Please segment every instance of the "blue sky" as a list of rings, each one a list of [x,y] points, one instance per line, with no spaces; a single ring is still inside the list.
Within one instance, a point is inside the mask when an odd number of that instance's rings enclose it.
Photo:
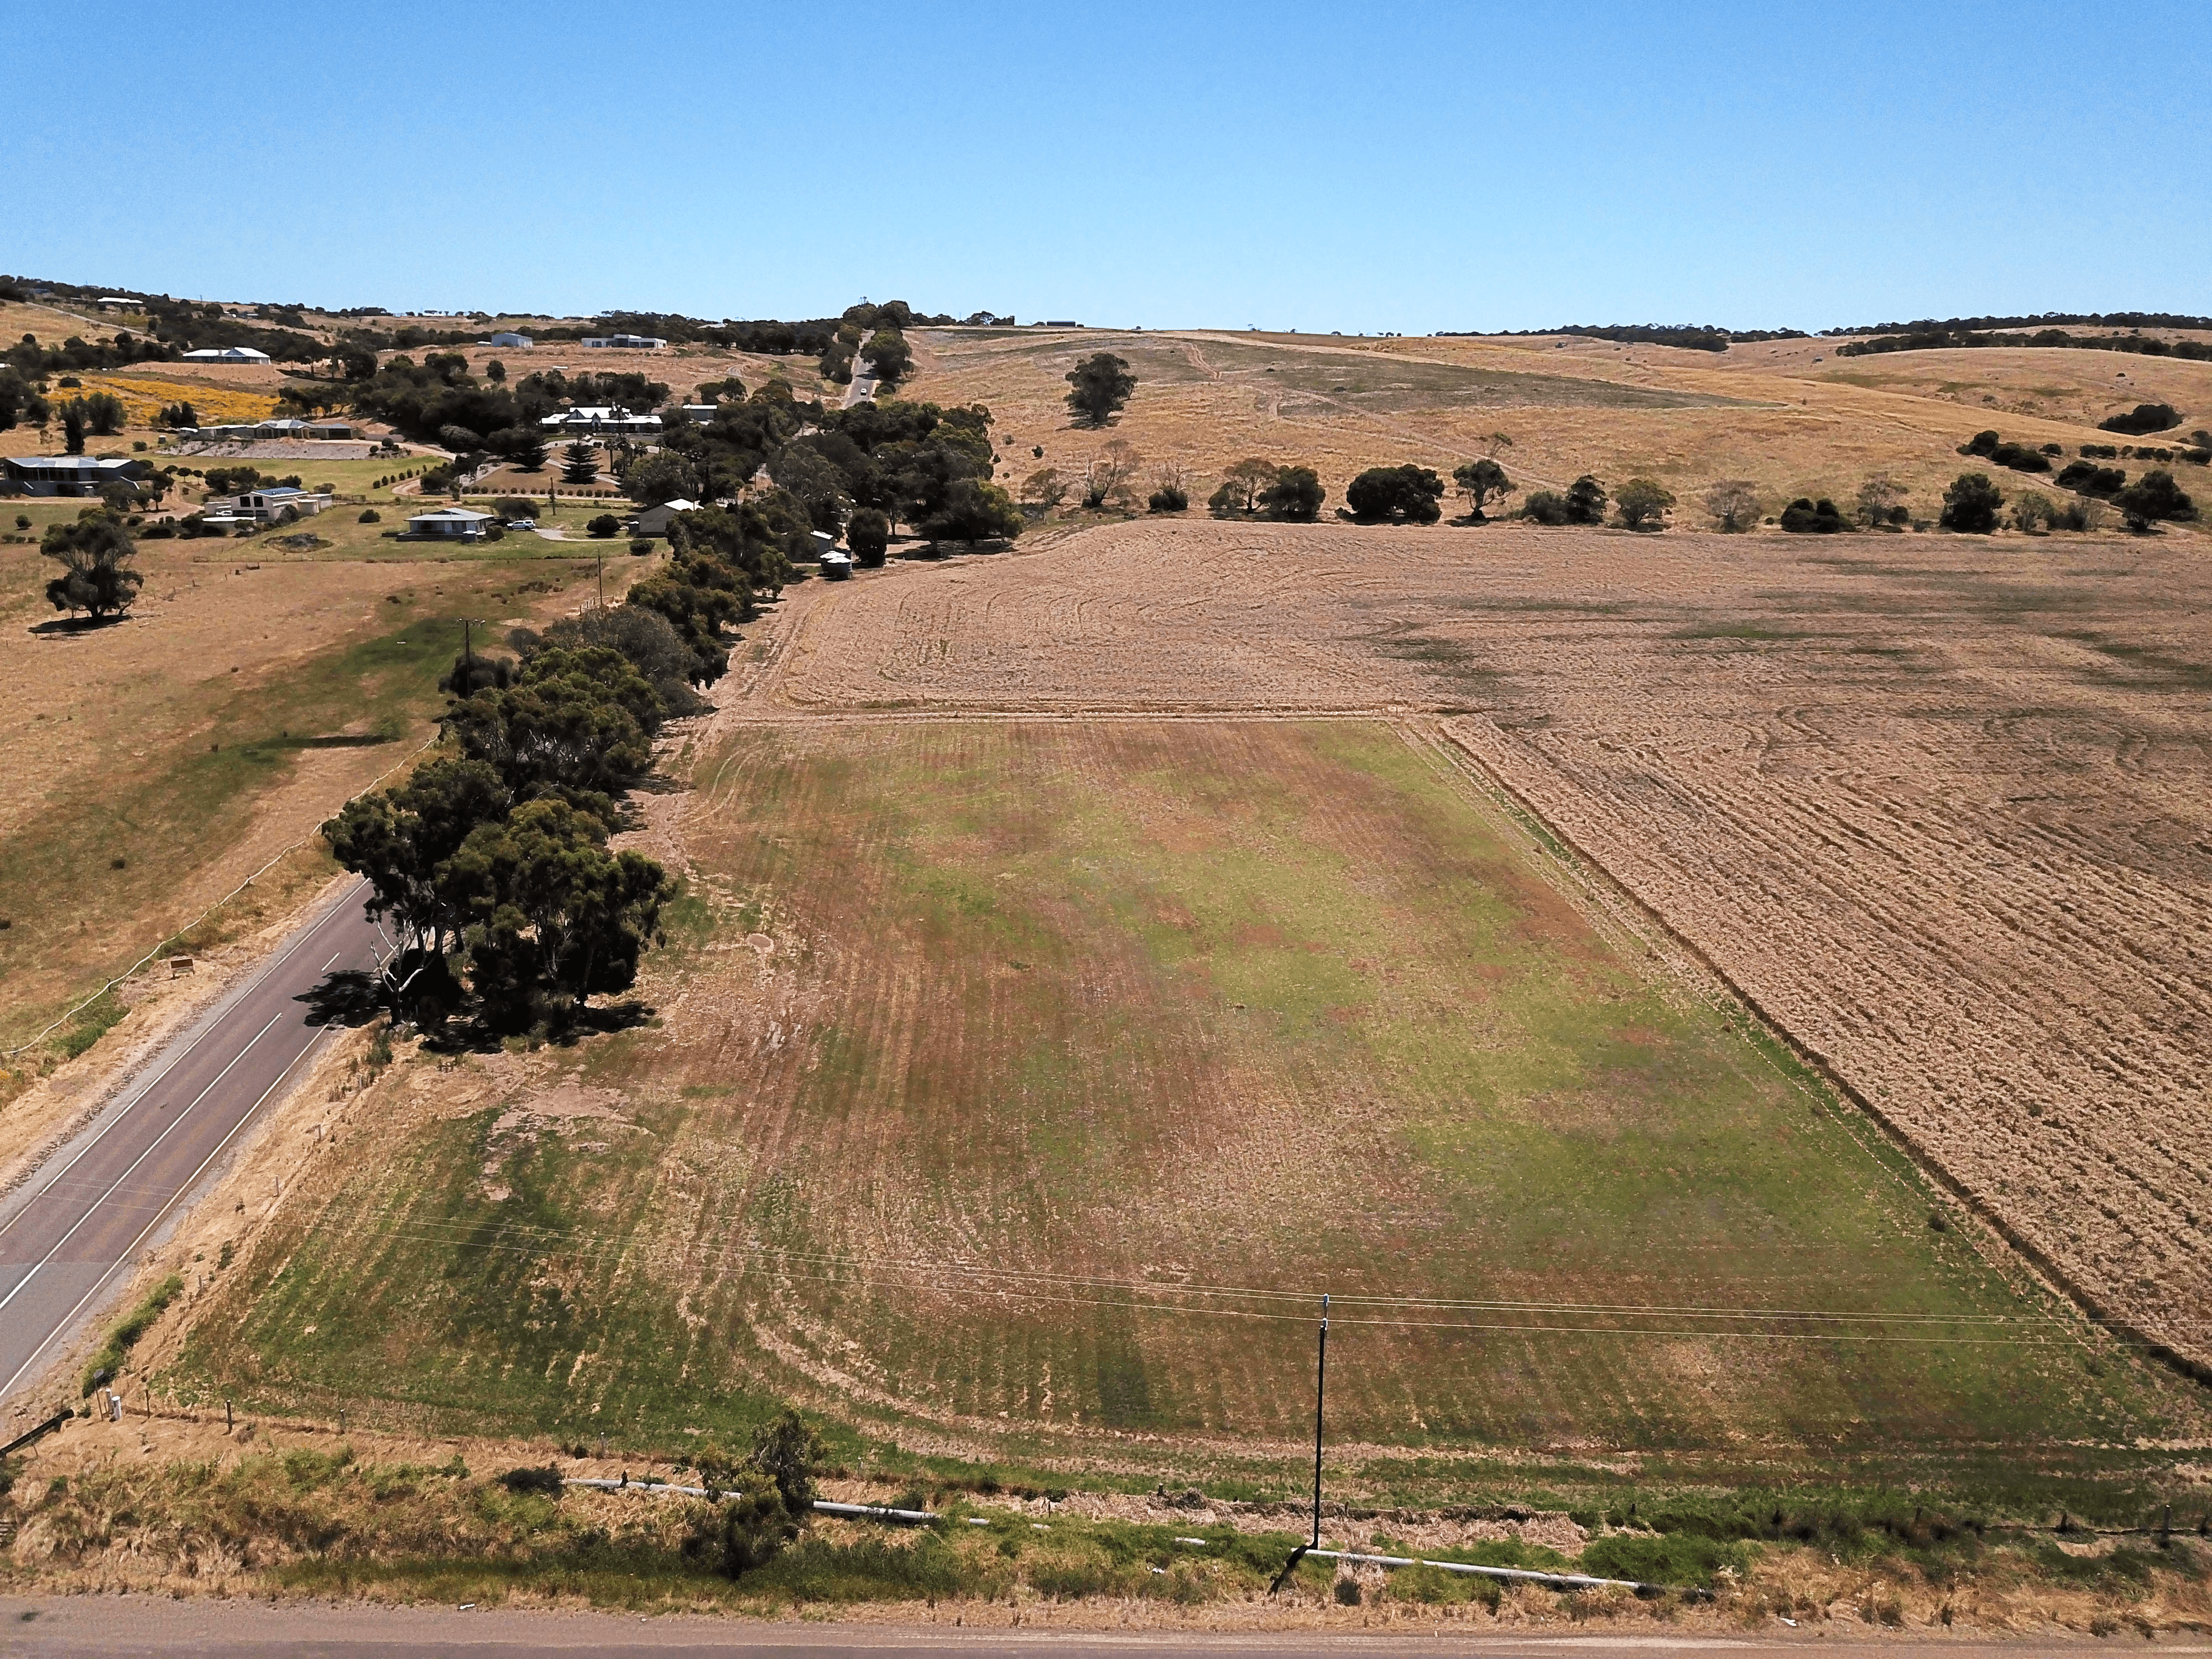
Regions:
[[[18,7],[8,25],[18,88],[0,143],[10,174],[52,183],[9,193],[0,267],[18,274],[218,298],[580,313],[620,307],[744,317],[831,314],[865,295],[962,313],[980,308],[1116,325],[1425,331],[1651,321],[1806,328],[1985,312],[2142,308],[2212,313],[2212,4],[2130,3],[1406,4],[381,5],[118,5]]]

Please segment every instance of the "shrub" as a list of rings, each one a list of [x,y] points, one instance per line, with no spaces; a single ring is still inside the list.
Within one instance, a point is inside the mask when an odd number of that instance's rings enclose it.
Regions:
[[[1164,484],[1153,491],[1148,500],[1148,510],[1154,514],[1180,513],[1187,510],[1189,504],[1188,493],[1178,485]]]
[[[2154,521],[2187,520],[2197,516],[2191,498],[2178,488],[2171,474],[2161,469],[2149,471],[2139,482],[2119,492],[2114,501],[2124,515],[2129,529],[2140,532],[2148,530]]]
[[[629,544],[629,553],[634,556],[642,556],[649,554],[653,549],[653,544],[650,538],[641,536],[632,538]]]
[[[2128,413],[2116,415],[2099,422],[2100,429],[2136,435],[2161,432],[2177,427],[2182,416],[2171,406],[2164,404],[2142,404]]]
[[[1401,466],[1372,468],[1360,473],[1347,488],[1346,501],[1353,516],[1363,522],[1435,523],[1441,516],[1440,502],[1446,487],[1443,482],[1432,470],[1407,464]]]
[[[18,514],[14,520],[15,526],[19,532],[30,530],[33,522],[27,514]]]
[[[507,1470],[498,1477],[499,1482],[509,1491],[519,1494],[534,1493],[558,1498],[564,1491],[562,1478],[556,1466],[549,1465],[541,1467],[520,1467]]]
[[[1522,516],[1531,521],[1548,526],[1564,526],[1570,521],[1568,506],[1565,497],[1553,490],[1538,490],[1525,497]]]
[[[2087,461],[2077,461],[2069,464],[2057,475],[2056,482],[2059,486],[2082,495],[2107,497],[2117,495],[2125,485],[2126,475],[2123,469],[2097,466]]]
[[[2033,491],[2025,491],[2013,503],[2012,516],[2014,527],[2027,533],[2036,533],[2051,524],[2056,515],[2054,506],[2048,497]]]
[[[380,514],[374,507],[364,508],[358,516],[357,522],[364,524],[374,524],[381,522]]]
[[[684,1547],[686,1554],[714,1553],[720,1570],[732,1579],[769,1564],[799,1535],[799,1525],[786,1507],[774,1484],[761,1475],[748,1474],[737,1476],[737,1483],[719,1504],[702,1505],[694,1515],[691,1534]]]
[[[1977,434],[1967,443],[1959,446],[1956,453],[1966,456],[1990,457],[2001,442],[2000,435],[1996,430],[1984,430]]]
[[[2118,452],[2117,447],[2107,444],[2084,443],[2079,447],[2078,453],[2081,457],[2108,459],[2116,459]]]
[[[1578,525],[1597,525],[1602,523],[1607,501],[1607,494],[1601,483],[1590,474],[1581,475],[1570,487],[1565,499],[1568,522]]]
[[[534,499],[509,497],[498,499],[494,505],[495,511],[503,519],[527,519],[534,517],[538,506]]]
[[[1283,522],[1315,522],[1326,495],[1314,469],[1304,466],[1285,466],[1279,470],[1274,482],[1259,495],[1259,507],[1267,518]]]
[[[121,1367],[126,1355],[184,1289],[182,1277],[171,1273],[154,1287],[138,1306],[112,1328],[101,1348],[88,1364],[83,1379],[82,1395],[88,1396],[95,1389],[112,1377]]]
[[[1675,496],[1655,480],[1637,477],[1622,484],[1615,495],[1615,503],[1621,524],[1631,530],[1664,529],[1666,513],[1675,505]]]
[[[2011,470],[2026,472],[2047,472],[2051,470],[2049,460],[2042,452],[2017,444],[2008,442],[1998,445],[1989,458],[1997,464]]]
[[[621,527],[619,520],[612,514],[602,514],[588,520],[586,527],[590,536],[599,538],[611,538],[617,533]]]
[[[2057,509],[2051,522],[2053,528],[2077,532],[2093,531],[2101,527],[2105,514],[2105,505],[2100,500],[2078,498]]]
[[[1362,1603],[1362,1589],[1357,1579],[1345,1575],[1335,1579],[1332,1591],[1333,1598],[1340,1606],[1355,1607]]]
[[[1780,516],[1780,528],[1793,533],[1837,533],[1848,528],[1848,523],[1831,499],[1823,497],[1816,501],[1802,497],[1790,501]]]
[[[2039,452],[2047,456],[2063,456],[2063,446],[2054,442],[2044,444]]]
[[[1999,510],[2002,504],[2002,495],[1984,472],[1972,472],[1960,475],[1946,491],[1940,521],[1942,528],[1960,533],[1989,534],[1996,528]]]
[[[1755,486],[1747,480],[1722,480],[1711,486],[1704,498],[1704,507],[1723,532],[1737,532],[1748,529],[1759,517],[1759,497]]]

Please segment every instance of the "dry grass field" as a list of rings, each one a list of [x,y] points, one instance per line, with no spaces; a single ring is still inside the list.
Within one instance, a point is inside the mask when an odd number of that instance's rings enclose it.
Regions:
[[[1869,474],[1885,472],[1908,488],[1913,513],[1932,521],[1944,487],[1966,466],[1955,447],[1987,426],[2033,443],[2103,441],[2094,421],[2148,400],[2193,412],[2183,428],[2212,424],[2212,365],[2093,351],[1991,349],[1837,359],[1834,339],[1740,344],[1722,354],[1559,337],[1347,339],[1337,337],[964,329],[915,331],[920,371],[903,395],[946,403],[982,401],[994,411],[1002,483],[1013,487],[1039,465],[1076,475],[1111,437],[1125,438],[1152,464],[1177,459],[1200,479],[1191,497],[1201,503],[1225,466],[1247,455],[1316,467],[1334,510],[1350,478],[1366,466],[1413,461],[1448,475],[1462,461],[1494,452],[1521,488],[1560,488],[1587,471],[1611,484],[1639,474],[1657,477],[1679,496],[1678,523],[1703,525],[1698,498],[1716,479],[1746,478],[1759,485],[1771,514],[1800,494],[1846,501]],[[1082,356],[1103,349],[1122,355],[1140,382],[1125,412],[1104,432],[1073,428],[1063,404],[1065,373]],[[1996,471],[2001,486],[2052,492],[2050,480]],[[2212,473],[2183,465],[2183,487],[2212,491]]]
[[[41,592],[52,568],[30,543],[0,547],[0,836],[9,850],[0,872],[0,1047],[13,1047],[179,928],[422,742],[440,702],[434,684],[458,650],[460,617],[527,617],[590,576],[590,562],[560,557],[551,543],[519,542],[514,557],[441,561],[387,541],[362,550],[376,557],[289,556],[264,536],[246,542],[152,541],[141,544],[143,595],[125,622],[82,632],[59,627]],[[83,507],[78,501],[9,504],[42,524]],[[4,1065],[11,1096],[40,1055]]]

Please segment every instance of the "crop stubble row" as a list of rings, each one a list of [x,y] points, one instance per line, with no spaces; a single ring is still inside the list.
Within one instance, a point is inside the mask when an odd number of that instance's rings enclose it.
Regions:
[[[2212,1115],[2205,1095],[2212,1016],[2212,674],[2201,658],[2209,582],[2191,539],[1855,538],[1846,541],[1492,531],[1400,532],[1180,523],[1090,532],[1039,555],[889,575],[883,587],[820,595],[769,693],[786,708],[821,712],[886,704],[935,709],[1442,709],[1483,763],[1716,963],[1984,1204],[2100,1303],[2189,1355],[2211,1361]]]

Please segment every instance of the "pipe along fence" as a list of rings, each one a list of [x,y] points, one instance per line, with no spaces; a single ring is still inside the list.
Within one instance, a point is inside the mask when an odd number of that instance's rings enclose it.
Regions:
[[[1310,1558],[1391,1568],[1420,1566],[1510,1582],[1527,1582],[1560,1592],[1596,1589],[1622,1589],[1645,1598],[1674,1593],[1695,1599],[1706,1599],[1708,1592],[1588,1575],[1492,1566],[1439,1559],[1365,1553],[1300,1546],[1282,1576],[1285,1579],[1301,1559]],[[933,1525],[948,1518],[935,1511],[817,1500],[809,1506],[813,1513],[908,1525]],[[628,1491],[647,1495],[677,1495],[718,1500],[726,1493],[706,1488],[624,1477],[621,1479],[565,1477],[563,1485],[608,1491]],[[1204,1548],[1209,1540],[1177,1536],[1176,1543]],[[969,1516],[969,1525],[992,1525],[987,1517]]]

